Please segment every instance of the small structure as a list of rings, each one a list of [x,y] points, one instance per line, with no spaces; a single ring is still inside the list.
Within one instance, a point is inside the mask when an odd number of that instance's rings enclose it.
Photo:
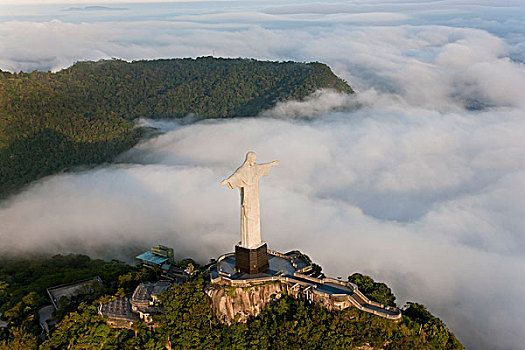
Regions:
[[[107,323],[114,328],[126,328],[131,329],[133,322],[140,321],[144,322],[147,326],[154,327],[153,315],[164,311],[160,303],[159,298],[161,293],[169,289],[172,283],[168,281],[160,281],[152,283],[141,283],[135,290],[131,298],[127,297],[120,298],[105,304],[100,304],[98,308],[99,315],[106,319]]]
[[[131,299],[131,304],[133,312],[137,313],[143,322],[149,325],[153,324],[152,315],[164,311],[160,303],[159,298],[162,292],[168,290],[171,285],[171,282],[165,281],[160,281],[155,283],[141,283],[135,290]]]
[[[147,251],[135,257],[144,264],[149,266],[156,267],[161,267],[165,264],[175,264],[174,257],[174,253],[173,249],[162,245],[157,245],[152,248],[148,251]]]
[[[96,289],[102,287],[102,280],[98,277],[61,285],[53,287],[47,289],[47,292],[55,309],[58,310],[60,307],[60,300],[66,300],[68,303],[72,297],[83,294],[89,294],[93,293]]]
[[[187,268],[181,268],[175,264],[173,249],[162,245],[156,245],[148,251],[138,255],[136,259],[140,261],[144,266],[154,268],[160,268],[163,277],[175,281],[179,284],[188,280],[194,273],[194,271]]]

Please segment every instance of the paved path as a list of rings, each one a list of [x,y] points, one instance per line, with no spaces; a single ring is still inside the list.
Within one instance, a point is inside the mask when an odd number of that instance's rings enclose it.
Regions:
[[[52,319],[52,314],[55,310],[55,309],[53,305],[46,305],[38,310],[40,324],[43,324],[48,320]]]
[[[0,328],[8,327],[7,326],[7,322],[6,322],[1,319],[2,315],[2,313],[0,313]]]
[[[369,304],[357,294],[353,292],[352,298],[356,301],[363,307],[367,309],[381,313],[387,314],[392,316],[396,316],[400,313],[394,310],[390,310],[388,309],[382,308],[372,305]]]
[[[390,310],[373,305],[370,304],[365,300],[358,294],[354,292],[352,288],[335,283],[331,282],[327,282],[323,284],[313,283],[315,282],[296,276],[288,276],[295,280],[306,283],[310,285],[316,289],[327,294],[332,294],[330,295],[339,294],[337,295],[346,294],[364,308],[371,311],[375,311],[379,313],[394,316],[400,313],[393,310]]]

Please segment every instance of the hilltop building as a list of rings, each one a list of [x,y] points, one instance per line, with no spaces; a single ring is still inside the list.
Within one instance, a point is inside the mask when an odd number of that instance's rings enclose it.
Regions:
[[[165,281],[161,281],[153,283],[141,283],[135,290],[130,301],[132,311],[138,314],[141,320],[148,325],[154,324],[153,323],[152,315],[159,313],[164,311],[160,302],[159,298],[162,292],[168,290],[171,285],[171,282]]]
[[[174,253],[173,249],[162,245],[158,245],[153,247],[149,250],[135,257],[145,265],[154,267],[158,267],[162,269],[167,269],[170,264],[175,264],[174,257]]]
[[[295,252],[284,254],[269,250],[266,243],[261,240],[259,194],[259,179],[268,174],[271,167],[279,164],[278,161],[262,164],[256,164],[256,154],[248,151],[245,162],[227,179],[222,181],[221,185],[227,184],[231,189],[239,187],[241,199],[241,240],[235,247],[235,252],[222,255],[217,259],[217,263],[209,269],[212,287],[208,289],[208,294],[212,299],[212,306],[217,317],[227,323],[236,318],[236,312],[246,315],[243,320],[250,316],[256,316],[267,302],[272,299],[262,293],[268,294],[273,298],[277,298],[283,293],[315,303],[331,310],[341,310],[353,306],[363,311],[396,321],[400,320],[402,316],[399,309],[381,304],[370,300],[360,292],[355,284],[328,277],[318,278],[307,275],[313,269],[310,260],[306,257]],[[224,285],[236,287],[239,294],[236,299],[221,290]],[[279,285],[271,288],[271,292],[265,293],[261,287],[273,282]],[[254,302],[246,304],[246,300]]]
[[[140,320],[148,326],[154,327],[153,315],[160,313],[164,311],[159,299],[161,293],[169,289],[172,283],[168,281],[160,281],[152,283],[141,283],[135,290],[131,297],[123,297],[107,303],[99,305],[98,310],[99,315],[103,317],[109,325],[115,328],[131,328],[133,323]]]
[[[102,280],[98,277],[61,285],[49,288],[47,290],[48,295],[55,309],[58,310],[62,303],[68,303],[70,299],[76,296],[83,294],[90,294],[94,292],[97,288],[102,288]]]
[[[136,256],[136,259],[142,263],[145,267],[157,268],[161,270],[163,277],[179,283],[187,281],[195,272],[191,265],[183,268],[176,265],[174,258],[174,253],[173,249],[162,245],[157,245],[147,251]]]
[[[109,325],[114,328],[124,328],[131,329],[133,322],[139,321],[139,316],[131,310],[130,297],[122,297],[108,303],[102,304],[99,305],[98,310],[99,315],[104,318]]]
[[[51,328],[56,325],[56,321],[53,317],[53,312],[70,303],[71,299],[77,296],[91,294],[103,287],[102,280],[98,276],[96,277],[60,285],[48,288],[46,290],[52,304],[45,305],[38,310],[39,318],[39,323],[43,331],[41,335],[41,339],[45,339],[45,336],[50,333]]]

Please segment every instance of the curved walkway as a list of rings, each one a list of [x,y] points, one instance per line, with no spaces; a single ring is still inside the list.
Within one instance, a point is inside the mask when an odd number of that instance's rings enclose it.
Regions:
[[[399,309],[387,306],[370,300],[360,292],[356,286],[350,283],[328,278],[317,280],[321,283],[316,283],[314,279],[297,273],[293,276],[293,280],[307,283],[318,291],[325,294],[337,296],[345,298],[354,306],[363,311],[375,314],[376,315],[390,319],[397,320],[401,319],[401,312]]]
[[[225,254],[218,259],[216,268],[210,271],[210,274],[212,283],[217,283],[223,281],[231,285],[242,286],[247,286],[270,281],[279,281],[293,288],[299,288],[296,293],[312,297],[312,293],[320,295],[322,299],[328,301],[336,308],[341,310],[349,306],[353,306],[365,312],[371,313],[392,320],[397,321],[401,319],[402,315],[399,309],[391,307],[372,301],[360,292],[355,284],[350,283],[331,278],[326,278],[320,279],[304,275],[297,270],[296,263],[292,264],[291,259],[279,253],[269,252],[269,259],[270,269],[262,273],[256,274],[235,273],[235,258],[234,254]]]

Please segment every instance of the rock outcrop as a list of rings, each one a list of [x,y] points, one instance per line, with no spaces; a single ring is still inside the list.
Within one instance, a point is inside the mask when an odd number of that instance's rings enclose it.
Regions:
[[[257,316],[270,301],[279,299],[283,292],[283,288],[280,282],[273,282],[269,283],[248,287],[237,287],[226,285],[211,284],[206,291],[212,300],[212,306],[213,312],[220,322],[230,325],[235,320],[239,322],[246,322],[250,316]]]

